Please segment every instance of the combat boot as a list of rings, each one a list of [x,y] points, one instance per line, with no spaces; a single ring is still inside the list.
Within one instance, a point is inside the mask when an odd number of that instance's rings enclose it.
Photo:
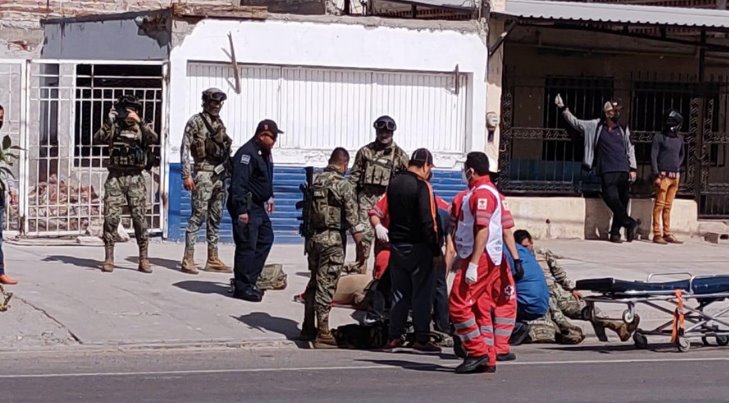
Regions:
[[[205,268],[205,271],[211,272],[224,273],[230,273],[232,272],[231,268],[224,263],[219,257],[217,247],[208,247],[208,256]]]
[[[639,318],[636,314],[634,321],[628,324],[621,320],[595,319],[596,323],[604,327],[614,331],[623,342],[629,340],[633,332],[637,329],[639,322]]]
[[[151,264],[148,258],[148,244],[141,245],[140,243],[139,248],[139,260],[138,271],[145,273],[152,273]]]
[[[317,335],[317,330],[315,324],[315,318],[314,295],[313,291],[305,294],[304,298],[305,308],[305,314],[301,332],[297,340],[308,342],[315,340]]]
[[[101,267],[102,272],[112,272],[114,269],[114,245],[105,245],[105,259]]]
[[[314,348],[321,349],[333,349],[338,347],[336,340],[331,333],[329,329],[328,321],[329,313],[323,313],[318,315],[317,335],[313,343]]]
[[[186,248],[185,250],[183,259],[181,263],[181,271],[184,273],[196,275],[198,274],[198,270],[194,262],[194,249],[190,248]]]

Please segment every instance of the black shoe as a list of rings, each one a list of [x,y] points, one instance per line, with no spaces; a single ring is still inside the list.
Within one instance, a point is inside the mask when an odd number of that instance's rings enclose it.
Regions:
[[[236,290],[233,295],[234,298],[240,299],[251,302],[262,302],[262,295],[258,293],[252,289],[247,289],[240,291]]]
[[[481,357],[469,357],[465,359],[463,363],[456,367],[455,373],[459,374],[476,373],[486,371],[488,362],[489,361],[487,356],[483,356]]]
[[[517,346],[523,343],[526,338],[528,337],[530,329],[530,325],[528,323],[517,321],[516,325],[509,340],[509,346]]]
[[[455,335],[457,336],[453,336],[453,346],[454,352],[456,356],[462,359],[464,359],[467,357],[467,353],[465,349],[459,336]]]
[[[626,228],[626,238],[627,242],[631,242],[636,238],[636,234],[638,229],[638,222],[634,220],[633,220],[630,225]]]
[[[610,235],[609,241],[613,243],[615,243],[619,244],[623,242],[619,234],[615,235]]]
[[[498,354],[497,353],[497,358],[496,356],[497,361],[512,361],[516,360],[516,355],[512,352],[508,352],[510,353]]]

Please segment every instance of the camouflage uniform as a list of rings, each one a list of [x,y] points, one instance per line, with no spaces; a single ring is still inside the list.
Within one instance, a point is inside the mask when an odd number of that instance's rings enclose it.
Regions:
[[[586,305],[585,301],[574,296],[572,292],[575,288],[575,282],[569,279],[565,270],[559,263],[555,254],[547,249],[539,249],[537,252],[538,260],[546,278],[550,294],[550,309],[547,318],[542,318],[530,322],[530,336],[533,342],[549,342],[550,333],[555,335],[558,342],[573,344],[581,342],[585,337],[581,327],[571,323],[569,319],[578,320],[584,320],[582,312]],[[634,329],[621,322],[600,317],[602,313],[595,306],[594,311],[594,317],[590,322],[596,327],[606,327],[617,332],[623,342]],[[554,337],[551,341],[555,341]]]
[[[375,141],[361,148],[357,153],[350,174],[350,182],[356,186],[357,200],[359,211],[359,222],[364,228],[364,239],[362,248],[364,253],[364,267],[354,267],[350,270],[366,273],[366,262],[369,257],[371,245],[374,239],[374,233],[369,221],[368,213],[384,193],[391,178],[399,171],[407,169],[409,158],[405,152],[394,143],[384,148]]]
[[[328,326],[328,319],[332,301],[343,266],[345,257],[346,229],[354,233],[362,232],[363,228],[358,222],[357,207],[354,188],[334,166],[330,165],[321,173],[316,175],[312,182],[312,203],[309,221],[309,226],[314,234],[307,240],[306,249],[308,256],[308,264],[311,275],[304,294],[305,306],[305,316],[302,328],[302,337],[312,338],[317,333],[317,341],[321,338],[331,338]],[[314,329],[314,315],[317,319],[318,331]]]
[[[205,154],[206,144],[214,139],[225,148],[225,152],[229,157],[232,140],[227,134],[225,126],[220,118],[204,112],[193,116],[188,120],[183,137],[181,149],[182,173],[183,181],[190,177],[194,178],[195,188],[192,192],[192,213],[186,228],[185,249],[185,254],[182,265],[184,270],[190,272],[196,272],[194,261],[194,250],[197,234],[203,221],[207,218],[207,233],[208,255],[207,270],[230,272],[230,268],[224,265],[218,258],[218,250],[219,230],[223,212],[223,201],[225,197],[225,187],[224,182],[229,170],[224,162],[217,161],[214,157]],[[207,121],[215,133],[210,133],[203,119]]]
[[[124,203],[128,205],[131,213],[133,225],[139,249],[139,271],[150,272],[148,257],[148,238],[146,220],[146,181],[142,173],[146,163],[146,158],[133,157],[135,148],[146,152],[147,147],[158,142],[159,137],[153,130],[144,124],[136,124],[128,126],[118,121],[112,122],[106,121],[94,136],[94,143],[99,144],[108,144],[110,148],[110,162],[108,167],[109,173],[105,183],[103,240],[105,245],[107,254],[103,269],[105,271],[113,271],[113,258],[114,238],[120,222]]]

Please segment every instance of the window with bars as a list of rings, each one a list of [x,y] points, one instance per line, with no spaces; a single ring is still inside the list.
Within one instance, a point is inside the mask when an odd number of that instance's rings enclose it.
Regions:
[[[563,118],[554,102],[556,95],[560,94],[566,105],[575,116],[581,119],[593,119],[601,116],[603,104],[613,96],[614,88],[613,79],[604,77],[570,77],[548,76],[545,83],[544,114],[545,128],[558,129],[565,129],[572,136],[572,141],[554,141],[544,140],[542,150],[542,159],[550,161],[581,161],[584,153],[583,141]]]
[[[158,134],[161,130],[162,106],[162,67],[158,65],[103,65],[83,64],[76,66],[74,156],[74,166],[81,167],[104,167],[108,161],[108,147],[93,143],[93,135],[100,128],[110,109],[120,95],[129,94],[136,96],[144,108],[142,118],[146,123],[150,123]]]

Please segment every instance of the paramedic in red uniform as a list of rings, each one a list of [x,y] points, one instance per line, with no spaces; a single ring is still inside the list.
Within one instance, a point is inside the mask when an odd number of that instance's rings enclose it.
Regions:
[[[498,351],[497,345],[508,354],[508,339],[514,327],[516,313],[514,280],[503,253],[504,242],[515,259],[515,273],[519,274],[521,266],[511,232],[513,220],[504,203],[503,198],[489,178],[490,166],[488,157],[482,152],[470,152],[464,165],[464,176],[470,188],[456,195],[451,208],[452,229],[457,253],[456,273],[449,300],[450,319],[468,355],[463,363],[456,368],[456,373],[495,372]]]

